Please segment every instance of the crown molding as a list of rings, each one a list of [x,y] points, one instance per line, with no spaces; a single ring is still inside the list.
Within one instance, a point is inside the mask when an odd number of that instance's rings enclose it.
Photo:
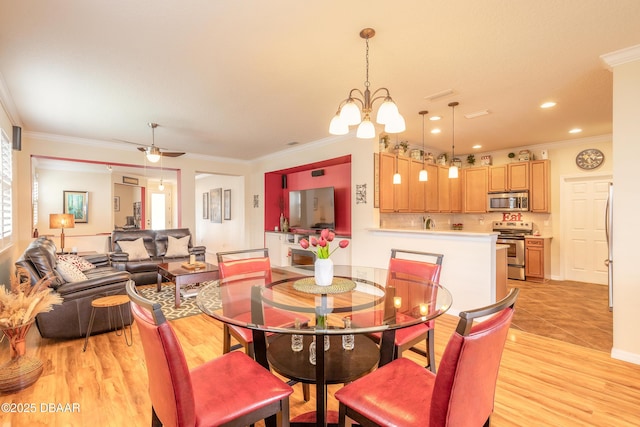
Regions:
[[[610,53],[604,54],[600,56],[601,60],[605,63],[607,69],[612,70],[614,67],[639,60],[640,60],[640,45],[636,45],[630,47],[618,50]]]
[[[3,107],[9,119],[14,126],[18,126],[22,127],[22,122],[18,113],[17,109],[10,93],[4,79],[3,75],[0,72],[0,103]]]

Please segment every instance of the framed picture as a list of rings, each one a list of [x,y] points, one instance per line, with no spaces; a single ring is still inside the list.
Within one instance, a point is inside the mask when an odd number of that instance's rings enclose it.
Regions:
[[[222,223],[222,188],[219,188],[210,190],[210,218],[211,222],[216,223]]]
[[[114,210],[115,212],[119,212],[120,210],[120,196],[114,196]]]
[[[64,213],[73,214],[76,223],[88,223],[88,191],[63,191],[63,199]]]
[[[139,183],[139,182],[138,178],[123,176],[122,179],[124,184],[138,185]]]
[[[210,193],[207,192],[203,193],[202,207],[203,211],[202,210],[203,219],[209,219],[209,194]]]
[[[231,218],[231,191],[230,189],[226,189],[225,191],[224,189],[224,220],[230,220]]]

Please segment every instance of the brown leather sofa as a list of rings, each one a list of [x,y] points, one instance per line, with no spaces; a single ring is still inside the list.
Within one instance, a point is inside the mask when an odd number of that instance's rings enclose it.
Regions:
[[[189,261],[189,256],[193,254],[197,261],[205,262],[206,246],[193,246],[191,234],[189,228],[157,230],[114,230],[111,235],[111,265],[120,270],[129,272],[136,285],[152,284],[157,283],[157,267],[158,263]],[[128,253],[124,252],[119,243],[123,241],[132,241],[142,238],[148,255],[148,259],[131,260]],[[177,257],[167,257],[168,235],[179,239],[190,235],[188,246],[188,254]]]
[[[52,278],[51,287],[57,291],[63,299],[63,304],[54,306],[52,311],[38,314],[36,318],[36,324],[42,337],[47,338],[80,338],[86,335],[92,309],[91,304],[92,300],[100,297],[118,294],[126,294],[125,286],[130,277],[129,273],[125,271],[120,271],[110,266],[106,254],[98,255],[91,257],[83,257],[88,261],[94,264],[96,268],[84,272],[88,280],[72,282],[66,282],[56,270],[57,260],[55,243],[46,237],[40,237],[32,242],[14,264],[24,268],[28,272],[32,285],[49,273]],[[97,309],[91,334],[105,332],[111,329],[109,323],[107,309]],[[124,310],[125,318],[125,324],[131,324],[131,314],[129,310]]]

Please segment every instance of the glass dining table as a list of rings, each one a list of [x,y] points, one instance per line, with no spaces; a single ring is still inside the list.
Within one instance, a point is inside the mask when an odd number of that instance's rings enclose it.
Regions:
[[[292,380],[316,385],[316,414],[306,414],[290,420],[292,426],[310,423],[320,426],[327,426],[327,384],[337,384],[349,382],[393,360],[395,331],[431,320],[446,312],[452,304],[451,294],[442,286],[422,277],[391,272],[380,268],[335,265],[333,283],[328,286],[315,285],[313,266],[272,268],[270,281],[264,273],[233,276],[206,285],[197,293],[196,302],[203,312],[227,324],[252,329],[255,358],[262,365]],[[376,343],[368,334],[381,332],[380,342]]]

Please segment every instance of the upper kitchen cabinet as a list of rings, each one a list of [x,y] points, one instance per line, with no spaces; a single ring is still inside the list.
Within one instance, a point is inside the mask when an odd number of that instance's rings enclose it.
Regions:
[[[387,153],[379,153],[379,164],[380,212],[409,212],[409,189],[410,181],[409,172],[410,158],[400,157]],[[401,184],[393,184],[393,176],[397,171],[401,175]]]
[[[463,211],[462,195],[463,183],[464,182],[463,175],[464,177],[463,169],[459,169],[459,177],[455,179],[449,179],[450,185],[450,204],[451,212],[458,213]]]
[[[531,185],[529,199],[530,212],[542,213],[546,213],[550,212],[549,191],[549,160],[535,160],[530,162],[530,181]]]
[[[487,194],[489,175],[489,167],[474,167],[476,168],[464,169],[464,176],[463,196],[463,208],[465,213],[486,213]]]
[[[451,187],[451,180],[448,176],[448,167],[444,166],[438,166],[438,212],[451,212],[451,199],[450,195]]]
[[[430,212],[439,212],[439,206],[438,195],[439,167],[434,164],[426,164],[426,168],[428,175],[428,181],[424,184],[425,192],[425,211]]]
[[[425,186],[426,182],[423,181],[419,181],[419,174],[423,167],[423,162],[418,160],[411,159],[409,165],[409,188],[410,195],[409,206],[411,212],[425,212]]]
[[[530,169],[529,162],[517,162],[504,165],[489,167],[489,192],[521,191],[525,190],[529,190],[529,179]]]

